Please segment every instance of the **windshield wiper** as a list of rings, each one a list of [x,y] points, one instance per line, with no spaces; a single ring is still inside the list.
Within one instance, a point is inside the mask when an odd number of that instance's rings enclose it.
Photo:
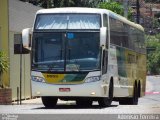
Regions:
[[[65,50],[61,49],[60,52],[60,57],[61,61],[63,57],[63,51]]]

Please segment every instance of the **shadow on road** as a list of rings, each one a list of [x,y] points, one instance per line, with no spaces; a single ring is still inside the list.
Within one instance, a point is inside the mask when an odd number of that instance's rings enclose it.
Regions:
[[[63,104],[62,105],[56,105],[54,108],[38,107],[38,108],[34,108],[32,110],[37,110],[37,109],[105,109],[103,107],[101,107],[99,105],[93,105],[91,107],[80,107],[76,105],[63,105]],[[118,105],[112,105],[110,107],[117,107]],[[105,107],[106,108],[106,107]],[[109,108],[109,107],[108,108]]]

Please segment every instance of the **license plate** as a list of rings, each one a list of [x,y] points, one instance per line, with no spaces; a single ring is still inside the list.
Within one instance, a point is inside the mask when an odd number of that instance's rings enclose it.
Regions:
[[[59,91],[62,92],[70,92],[70,88],[59,88]]]

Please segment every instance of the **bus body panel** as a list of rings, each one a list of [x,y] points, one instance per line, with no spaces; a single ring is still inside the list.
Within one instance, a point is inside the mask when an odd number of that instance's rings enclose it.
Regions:
[[[128,49],[122,48],[114,45],[110,45],[109,53],[108,70],[108,74],[114,78],[114,85],[115,89],[114,96],[117,97],[132,97],[133,95],[133,91],[135,79],[136,80],[141,82],[141,96],[143,96],[145,95],[146,77],[146,56],[145,54],[141,54]],[[120,91],[122,92],[119,92]],[[124,94],[121,94],[122,93]]]

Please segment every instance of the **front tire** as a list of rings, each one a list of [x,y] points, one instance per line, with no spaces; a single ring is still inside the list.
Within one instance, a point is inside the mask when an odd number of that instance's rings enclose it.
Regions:
[[[54,108],[56,106],[58,99],[58,98],[50,96],[44,96],[46,97],[41,97],[43,105],[47,108]]]
[[[109,87],[109,97],[107,97],[99,98],[98,102],[100,107],[107,107],[111,106],[111,105],[113,98],[113,87],[114,89],[113,84],[113,79],[111,79]]]
[[[111,100],[107,97],[102,97],[104,98],[99,98],[98,102],[100,107],[109,107],[111,104]]]

